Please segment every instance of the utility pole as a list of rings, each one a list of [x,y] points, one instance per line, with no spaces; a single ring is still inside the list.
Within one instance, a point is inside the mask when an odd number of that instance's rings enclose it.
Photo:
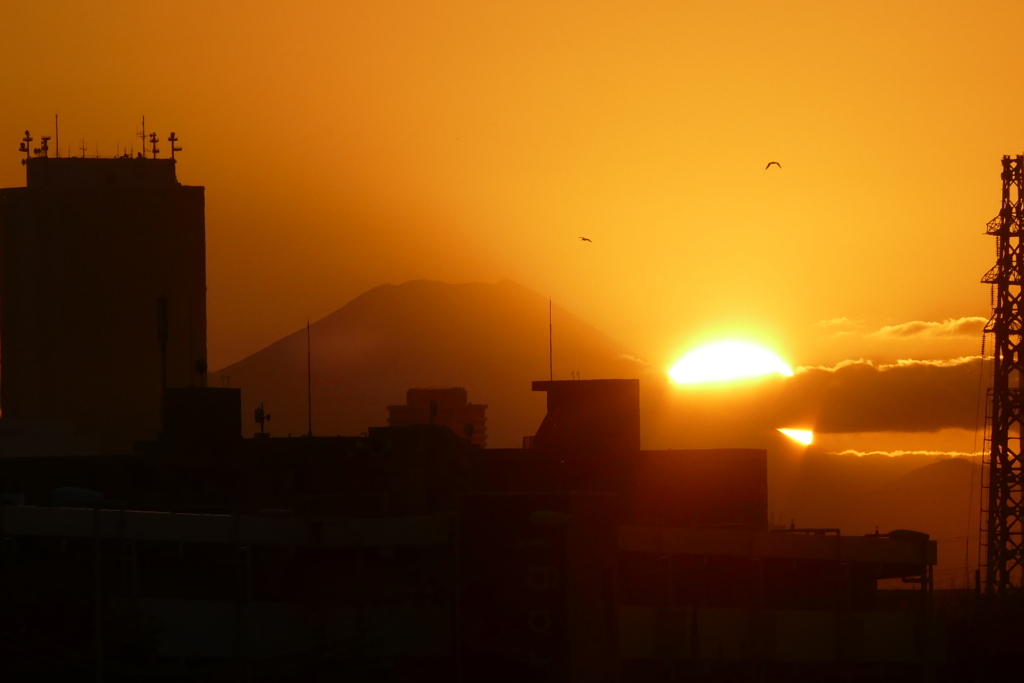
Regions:
[[[161,365],[160,390],[161,430],[165,430],[167,423],[166,394],[168,386],[167,351],[169,336],[168,307],[168,298],[162,294],[157,299],[157,339],[159,344]]]
[[[311,352],[310,329],[310,321],[307,317],[307,399],[308,421],[308,431],[307,436],[313,437],[312,424],[312,403],[311,380]]]
[[[141,146],[142,150],[142,157],[145,158],[146,154],[146,142],[147,140],[145,124],[145,117],[143,114],[142,119],[142,128],[141,133],[137,132],[136,136],[140,138],[142,142]]]
[[[993,313],[984,331],[993,336],[992,388],[989,393],[988,426],[989,433],[986,529],[981,541],[985,544],[985,594],[1002,595],[1020,590],[1024,555],[1022,488],[1024,481],[1024,456],[1022,452],[1022,432],[1024,428],[1024,300],[1021,293],[1024,279],[1024,256],[1022,249],[1024,226],[1024,156],[1019,156],[1002,158],[1002,200],[999,215],[988,223],[986,233],[996,237],[996,264],[981,280],[994,288]]]

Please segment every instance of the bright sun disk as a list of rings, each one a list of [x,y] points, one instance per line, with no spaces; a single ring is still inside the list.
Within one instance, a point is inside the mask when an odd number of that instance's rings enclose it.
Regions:
[[[814,436],[813,431],[809,430],[797,429],[780,428],[777,430],[791,439],[805,445],[812,445]]]
[[[669,370],[670,377],[677,383],[686,384],[725,381],[776,374],[788,377],[793,375],[792,369],[772,351],[752,343],[736,341],[722,341],[703,346],[688,353]]]

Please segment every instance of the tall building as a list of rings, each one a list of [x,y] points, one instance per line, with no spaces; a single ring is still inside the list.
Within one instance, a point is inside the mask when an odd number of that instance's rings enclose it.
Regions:
[[[204,187],[183,186],[176,180],[175,159],[138,158],[53,158],[38,156],[25,159],[27,186],[0,190],[0,408],[5,428],[69,433],[96,452],[129,452],[134,441],[154,438],[160,432],[162,387],[205,386],[207,372]]]
[[[547,413],[534,438],[528,440],[530,447],[546,454],[550,460],[562,462],[565,482],[569,490],[616,491],[635,479],[640,442],[639,379],[602,379],[598,380],[533,381],[533,390],[547,392]]]

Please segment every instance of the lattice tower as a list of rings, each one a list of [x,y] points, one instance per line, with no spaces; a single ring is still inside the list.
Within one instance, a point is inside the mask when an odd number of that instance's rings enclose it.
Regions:
[[[983,277],[982,282],[994,286],[993,314],[984,331],[992,335],[993,346],[992,381],[987,412],[990,441],[987,455],[988,477],[986,485],[988,496],[981,500],[988,506],[982,541],[985,545],[985,589],[987,594],[999,595],[1020,591],[1024,561],[1024,526],[1022,500],[1022,456],[1022,423],[1024,416],[1024,302],[1022,295],[1024,216],[1024,156],[1004,156],[1002,160],[1002,204],[998,216],[987,224],[987,233],[996,237],[997,264]]]

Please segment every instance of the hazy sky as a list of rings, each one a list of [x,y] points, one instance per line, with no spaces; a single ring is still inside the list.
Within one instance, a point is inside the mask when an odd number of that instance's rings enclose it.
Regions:
[[[61,144],[107,155],[134,143],[141,116],[163,139],[173,129],[181,140],[179,179],[207,187],[210,361],[214,368],[236,361],[381,283],[423,278],[453,282],[513,279],[559,302],[655,363],[667,365],[691,344],[731,332],[766,342],[794,365],[833,365],[845,359],[950,358],[977,352],[978,331],[886,327],[988,315],[988,291],[977,282],[993,260],[994,240],[982,231],[999,206],[999,157],[1024,150],[1024,91],[1018,86],[1024,3],[1017,1],[700,2],[496,1],[431,2],[225,1],[0,2],[0,187],[24,184],[17,146],[26,127],[37,136],[51,133],[54,113],[61,115]]]

